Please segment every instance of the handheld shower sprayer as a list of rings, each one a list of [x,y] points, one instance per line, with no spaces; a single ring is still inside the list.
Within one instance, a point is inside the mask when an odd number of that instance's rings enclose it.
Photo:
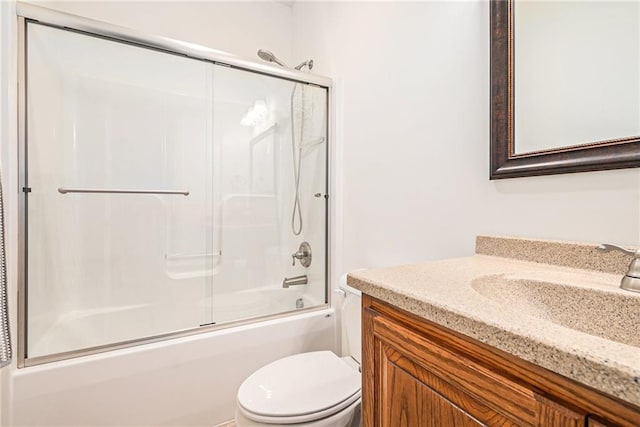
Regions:
[[[259,49],[257,54],[263,61],[275,63],[284,68],[290,68],[282,61],[278,58],[272,52],[263,49]],[[313,60],[311,59],[303,62],[293,68],[299,71],[306,66],[310,71],[313,67]]]
[[[284,68],[289,68],[281,61],[271,52],[267,50],[259,49],[257,53],[258,56],[263,60],[267,62],[272,62],[277,64]]]
[[[297,236],[301,234],[303,226],[303,220],[300,202],[300,180],[301,174],[302,152],[303,148],[302,143],[302,138],[304,134],[305,122],[304,111],[300,116],[299,131],[299,135],[296,135],[296,125],[294,101],[298,87],[300,87],[299,95],[302,99],[302,105],[305,101],[305,86],[295,82],[292,89],[290,106],[291,110],[291,137],[292,149],[293,169],[295,189],[293,206],[291,220],[291,226],[293,234]],[[256,54],[265,62],[275,63],[284,68],[290,68],[282,61],[277,58],[272,52],[263,49],[259,49]],[[299,71],[306,67],[311,70],[314,64],[313,60],[309,59],[294,67],[295,71]]]

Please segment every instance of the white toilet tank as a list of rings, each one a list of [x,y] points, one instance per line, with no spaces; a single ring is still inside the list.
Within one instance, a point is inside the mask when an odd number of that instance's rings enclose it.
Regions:
[[[352,357],[359,363],[361,363],[361,292],[347,285],[346,284],[346,274],[340,279],[340,287],[345,293],[345,297],[341,309],[342,320],[343,353]]]

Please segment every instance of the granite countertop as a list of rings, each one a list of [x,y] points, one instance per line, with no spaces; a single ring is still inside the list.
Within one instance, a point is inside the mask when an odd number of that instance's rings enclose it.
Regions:
[[[595,252],[595,245],[478,236],[475,256],[354,272],[348,275],[347,283],[365,293],[395,306],[601,391],[640,406],[640,339],[625,344],[560,325],[544,318],[544,313],[535,317],[482,294],[482,286],[500,280],[504,286],[523,280],[557,283],[603,291],[608,295],[628,297],[640,307],[640,294],[618,289],[622,271],[626,271],[630,258],[615,253],[605,254]],[[603,301],[572,301],[569,293],[564,303],[568,310],[573,305],[591,305],[596,311]],[[632,309],[632,319],[625,319],[626,323],[635,325],[635,331],[640,331],[640,311]],[[578,265],[583,268],[572,268],[557,264]]]

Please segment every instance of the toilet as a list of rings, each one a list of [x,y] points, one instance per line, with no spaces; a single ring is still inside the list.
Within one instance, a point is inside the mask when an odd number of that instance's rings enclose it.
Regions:
[[[360,368],[361,354],[361,299],[359,291],[347,286],[342,278],[340,288],[346,293],[342,308],[342,330],[348,355],[342,358],[330,351],[320,351],[297,354],[277,360],[257,370],[242,383],[237,393],[236,420],[237,427],[251,427],[279,425],[313,427],[355,427],[360,425],[361,380]]]

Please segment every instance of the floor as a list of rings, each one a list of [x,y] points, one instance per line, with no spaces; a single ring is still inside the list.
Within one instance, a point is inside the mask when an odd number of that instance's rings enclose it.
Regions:
[[[236,425],[235,421],[229,421],[224,423],[213,426],[215,427],[236,427]]]

